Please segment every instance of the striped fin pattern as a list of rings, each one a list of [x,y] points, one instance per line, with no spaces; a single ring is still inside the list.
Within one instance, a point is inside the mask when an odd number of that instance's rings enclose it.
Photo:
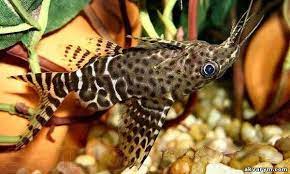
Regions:
[[[89,39],[88,40],[88,48],[94,53],[99,56],[112,56],[116,55],[124,53],[123,52],[123,48],[116,44],[110,41],[103,38],[91,38]]]
[[[75,71],[78,69],[100,57],[105,56],[112,56],[120,54],[122,54],[123,50],[121,47],[114,43],[110,41],[106,40],[102,38],[90,38],[87,42],[87,44],[86,49],[81,47],[82,46],[74,45],[67,45],[64,52],[64,62],[67,62],[67,66],[69,69],[69,71]]]
[[[121,124],[119,132],[120,132],[121,141],[119,145],[119,149],[123,157],[123,166],[127,167],[131,167],[135,166],[138,168],[140,167],[148,155],[160,131],[165,120],[166,115],[172,103],[172,101],[165,99],[137,99],[131,98],[127,104],[127,112],[123,115],[122,119],[123,123]]]
[[[64,61],[64,62],[68,64],[66,65],[69,69],[67,70],[71,71],[75,71],[78,69],[79,69],[89,62],[91,60],[97,59],[99,57],[88,50],[82,48],[79,46],[74,45],[70,45],[66,46],[64,57],[69,59]]]
[[[20,136],[20,140],[15,146],[15,150],[22,148],[27,144],[32,141],[34,136],[36,136],[41,129],[48,121],[59,106],[69,91],[65,86],[64,77],[67,73],[40,73],[36,74],[28,74],[24,75],[12,76],[10,78],[23,81],[28,83],[29,85],[34,87],[38,93],[40,97],[40,103],[37,108],[37,112],[31,118],[26,131]]]

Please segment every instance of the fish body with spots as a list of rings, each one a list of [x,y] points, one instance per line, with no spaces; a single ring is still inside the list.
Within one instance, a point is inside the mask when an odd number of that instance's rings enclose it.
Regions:
[[[118,45],[100,38],[94,41],[95,47],[94,52],[72,45],[67,46],[65,52],[65,57],[69,58],[68,65],[73,72],[53,72],[12,76],[11,78],[24,81],[31,85],[36,89],[40,96],[40,100],[39,111],[31,118],[27,129],[20,137],[19,141],[11,145],[13,150],[17,150],[28,144],[39,131],[49,120],[67,95],[72,92],[76,94],[83,106],[94,112],[106,110],[118,103],[124,104],[127,108],[126,112],[122,115],[119,127],[120,142],[118,148],[121,155],[123,157],[121,166],[126,167],[136,166],[140,167],[148,155],[164,123],[167,114],[173,103],[182,99],[186,96],[210,82],[222,76],[225,72],[234,62],[238,58],[241,44],[245,41],[240,39],[245,24],[248,20],[249,10],[248,10],[231,32],[229,38],[220,44],[210,44],[204,41],[169,41],[161,39],[143,38],[134,38],[141,40],[138,46],[130,48],[122,48]],[[105,55],[101,55],[101,51],[105,52]]]

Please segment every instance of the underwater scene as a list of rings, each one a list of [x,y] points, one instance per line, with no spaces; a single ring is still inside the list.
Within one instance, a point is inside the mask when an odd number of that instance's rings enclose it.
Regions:
[[[290,0],[83,0],[0,0],[0,174],[290,174]]]

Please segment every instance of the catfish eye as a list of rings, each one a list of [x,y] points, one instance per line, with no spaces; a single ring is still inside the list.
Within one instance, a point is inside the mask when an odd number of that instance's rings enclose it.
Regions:
[[[201,69],[201,73],[204,77],[209,78],[215,75],[218,71],[218,67],[217,63],[213,62],[208,62],[204,64]]]

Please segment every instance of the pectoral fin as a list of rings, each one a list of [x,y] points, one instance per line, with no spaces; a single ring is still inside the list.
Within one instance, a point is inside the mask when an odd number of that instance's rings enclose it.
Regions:
[[[121,140],[119,148],[123,156],[123,167],[131,167],[135,166],[138,168],[140,167],[148,155],[160,131],[165,120],[166,115],[172,103],[172,101],[165,99],[130,99],[128,103],[126,104],[128,108],[126,113],[123,115],[122,120],[123,122],[120,127],[120,131]]]

